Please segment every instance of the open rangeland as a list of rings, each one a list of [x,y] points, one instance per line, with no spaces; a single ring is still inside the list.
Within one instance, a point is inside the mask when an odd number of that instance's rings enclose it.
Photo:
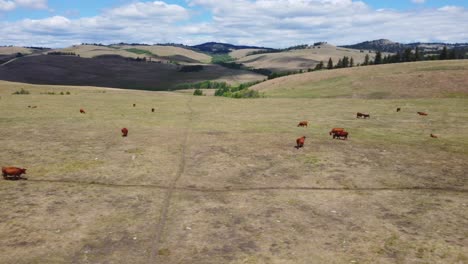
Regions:
[[[311,68],[313,69],[320,61],[324,61],[324,65],[326,68],[329,58],[332,58],[334,65],[345,56],[351,58],[352,56],[355,65],[364,62],[364,59],[367,53],[372,60],[375,56],[375,53],[371,53],[367,50],[363,51],[352,49],[336,47],[328,44],[323,44],[323,45],[302,49],[279,52],[258,54],[245,56],[240,57],[237,62],[242,63],[248,67],[268,69],[275,72],[282,72],[304,70]]]
[[[321,98],[282,98],[278,92],[267,98],[239,100],[209,96],[194,96],[184,93],[134,91],[88,87],[47,86],[0,82],[0,135],[2,139],[1,166],[26,167],[28,180],[0,181],[0,263],[11,263],[468,263],[468,209],[468,101],[466,97],[399,96],[401,90],[387,90],[387,86],[363,87],[364,91],[356,96]],[[333,139],[328,133],[332,127],[343,127],[350,133],[347,140]],[[373,90],[398,95],[390,99],[368,99],[366,91]],[[307,136],[303,149],[294,149],[296,137]],[[370,119],[356,119],[356,111],[371,114]],[[275,89],[282,78],[263,83]],[[308,128],[297,127],[297,122],[308,120]],[[128,137],[122,137],[120,130],[124,127],[129,129]],[[31,94],[11,95],[22,88]],[[417,111],[427,112],[429,116],[418,116]],[[424,73],[417,79],[433,78]],[[411,89],[414,83],[410,83],[402,88]],[[304,82],[301,92],[307,94]],[[69,91],[71,95],[57,95]]]

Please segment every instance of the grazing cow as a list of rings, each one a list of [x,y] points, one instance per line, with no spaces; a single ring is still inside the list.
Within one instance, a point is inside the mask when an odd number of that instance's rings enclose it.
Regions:
[[[366,114],[358,112],[357,111],[356,118],[362,118],[360,117],[365,118],[370,118],[370,114]]]
[[[345,131],[344,128],[333,128],[329,133],[329,135],[331,135],[336,132],[340,132]]]
[[[28,108],[31,108],[30,104],[29,106],[28,104]]]
[[[427,116],[428,114],[424,112],[416,112],[420,115],[423,116]]]
[[[301,127],[308,127],[308,121],[303,121],[299,122],[300,123],[296,126]]]
[[[401,110],[402,109],[398,107],[396,110],[396,112],[400,112]]]
[[[430,136],[430,137],[434,138],[438,138],[438,136],[431,133]]]
[[[155,112],[155,109],[153,108],[150,110],[153,112]]]
[[[85,114],[86,113],[84,109],[80,109],[80,113]]]
[[[126,128],[122,128],[121,130],[122,134],[122,137],[127,137],[128,133],[128,129]]]
[[[133,107],[136,107],[136,104],[133,104]]]
[[[12,179],[17,180],[22,178],[21,176],[22,174],[26,174],[26,169],[14,167],[2,167],[2,174],[4,178],[5,179],[9,179],[9,176],[12,176]],[[25,177],[24,179],[26,179]]]
[[[32,108],[37,108],[37,106],[32,106]]]
[[[348,132],[344,131],[336,131],[338,132],[334,132],[333,135],[333,139],[338,138],[338,139],[343,138],[345,140],[346,140],[348,136]]]
[[[298,149],[304,146],[305,140],[306,137],[304,136],[299,138],[296,140],[297,145],[296,146],[297,150]]]

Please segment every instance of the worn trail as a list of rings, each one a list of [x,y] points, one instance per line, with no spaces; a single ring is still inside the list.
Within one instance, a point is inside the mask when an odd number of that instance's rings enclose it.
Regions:
[[[369,191],[373,192],[380,191],[427,191],[450,192],[468,193],[468,189],[441,187],[414,186],[402,187],[357,187],[353,188],[339,187],[320,187],[298,186],[275,186],[253,187],[234,187],[208,188],[186,187],[182,187],[148,184],[115,184],[95,182],[88,182],[65,180],[29,180],[26,182],[43,183],[68,184],[87,185],[91,185],[113,188],[135,188],[158,189],[164,190],[183,191],[206,193],[237,192],[269,191],[348,191]]]

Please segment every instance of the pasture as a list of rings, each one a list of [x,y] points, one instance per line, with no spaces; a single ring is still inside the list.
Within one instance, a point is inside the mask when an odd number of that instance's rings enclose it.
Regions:
[[[0,165],[26,167],[28,181],[0,181],[0,263],[10,263],[464,263],[468,262],[468,177],[468,101],[466,97],[398,96],[381,99],[369,99],[366,92],[395,92],[378,86],[367,87],[357,96],[331,96],[319,99],[314,96],[281,96],[292,87],[279,85],[293,77],[304,78],[306,74],[276,79],[260,84],[259,89],[266,92],[267,98],[239,100],[209,96],[192,96],[188,93],[135,91],[89,87],[55,86],[0,82],[0,135],[2,139]],[[333,140],[328,133],[332,127],[344,127],[350,134],[348,140]],[[303,149],[294,149],[296,137],[307,136]],[[371,119],[356,119],[356,112],[370,113]],[[27,95],[11,95],[22,88],[31,92]],[[297,127],[297,122],[308,119],[308,128]],[[124,127],[129,129],[128,137],[122,137],[120,130]],[[418,116],[417,111],[427,112],[429,116]],[[309,92],[304,81],[301,92]],[[86,114],[79,114],[79,108],[86,109]],[[429,137],[431,133],[439,135],[437,139]],[[68,91],[71,95],[56,95]]]
[[[330,57],[333,61],[333,65],[337,64],[339,59],[341,59],[345,56],[354,58],[354,64],[356,65],[363,62],[367,53],[372,60],[375,56],[375,53],[370,53],[367,50],[362,52],[359,50],[336,47],[329,44],[324,44],[319,46],[315,46],[310,48],[271,53],[258,54],[245,56],[239,56],[240,52],[234,55],[238,59],[237,62],[242,63],[248,67],[268,69],[274,72],[282,72],[304,70],[311,68],[313,69],[320,61],[324,62],[325,68]]]

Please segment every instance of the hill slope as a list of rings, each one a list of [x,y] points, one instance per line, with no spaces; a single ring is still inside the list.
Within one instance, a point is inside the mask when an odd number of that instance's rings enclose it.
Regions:
[[[253,89],[260,90],[273,97],[295,97],[328,98],[340,97],[347,98],[416,98],[449,97],[468,97],[468,60],[456,60],[452,61],[438,61],[392,64],[320,71],[288,76],[271,80],[254,86]]]
[[[321,60],[326,64],[331,56],[335,65],[343,56],[353,57],[355,64],[363,62],[366,54],[369,54],[372,59],[375,54],[367,52],[361,52],[357,50],[336,47],[325,43],[324,45],[316,46],[310,48],[271,53],[257,54],[243,57],[236,61],[252,68],[262,68],[270,70],[274,72],[282,72],[289,71],[306,70],[309,68],[314,68]]]
[[[114,56],[92,59],[73,56],[62,56],[43,55],[39,56],[24,57],[4,66],[0,66],[0,79],[4,80],[40,84],[75,85],[80,85],[150,90],[166,90],[175,88],[179,84],[197,82],[208,80],[223,81],[231,83],[240,83],[261,80],[265,76],[246,71],[229,69],[216,65],[202,65],[203,70],[195,72],[180,72],[181,66],[165,63],[149,63],[130,61],[120,57]]]

